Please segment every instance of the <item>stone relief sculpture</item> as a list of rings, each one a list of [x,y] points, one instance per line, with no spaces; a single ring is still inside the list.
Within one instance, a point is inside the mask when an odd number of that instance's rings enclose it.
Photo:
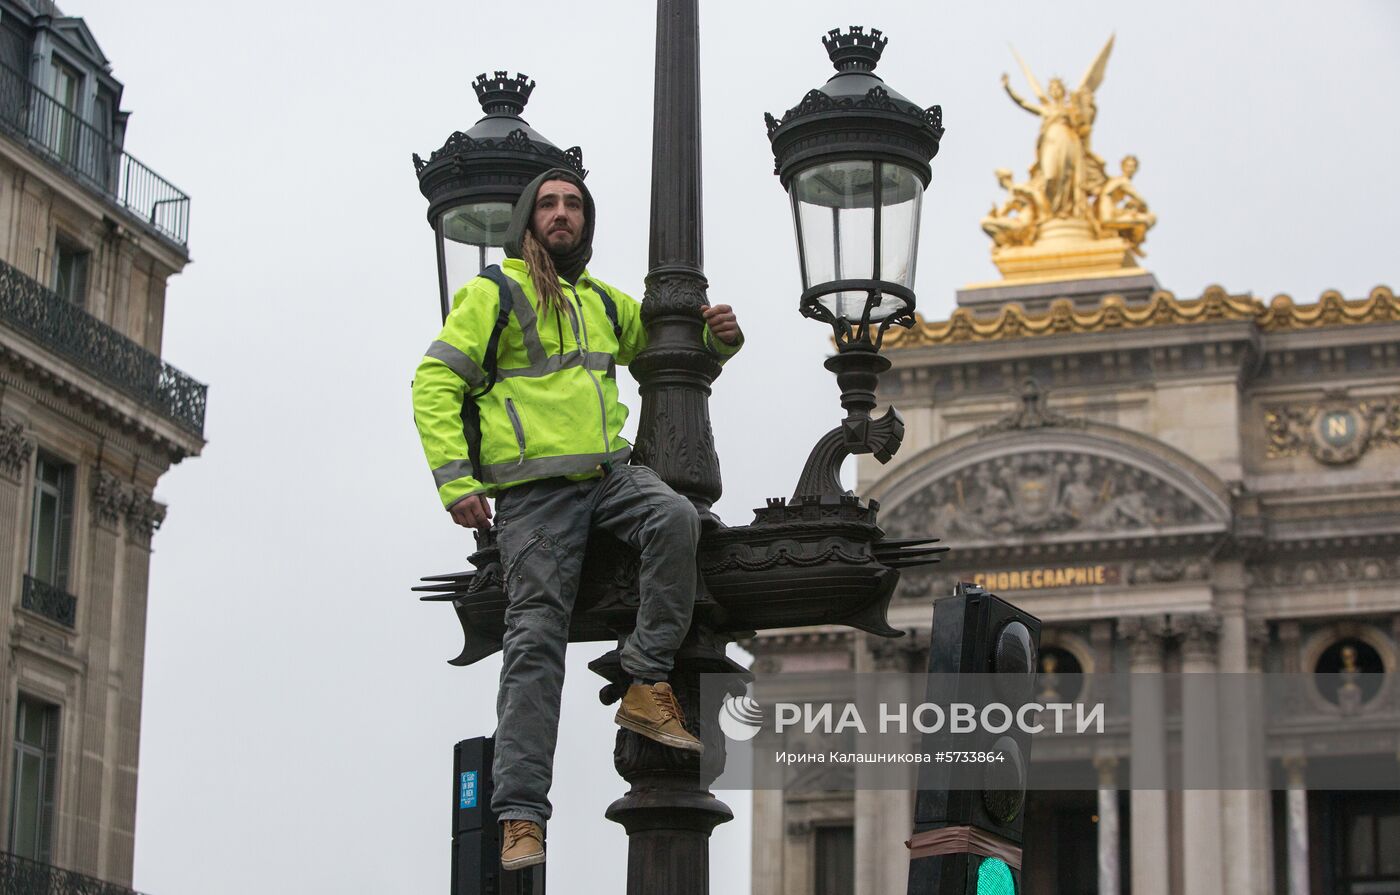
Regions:
[[[1318,402],[1305,404],[1277,405],[1265,409],[1264,424],[1267,458],[1274,459],[1309,453],[1319,462],[1336,465],[1354,462],[1370,449],[1400,446],[1400,398],[1383,396],[1365,400],[1353,400],[1340,393]]]
[[[964,468],[934,482],[890,511],[886,525],[891,534],[932,530],[942,535],[976,539],[1045,533],[1141,531],[1207,522],[1206,510],[1174,486],[1144,471],[1114,459],[1065,451],[1023,453],[994,458]]]

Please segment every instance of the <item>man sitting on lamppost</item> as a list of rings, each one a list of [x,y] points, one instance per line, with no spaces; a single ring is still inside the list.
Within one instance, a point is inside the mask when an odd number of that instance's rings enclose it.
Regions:
[[[588,273],[595,222],[594,201],[580,177],[566,169],[552,169],[527,186],[514,210],[502,269],[487,269],[456,294],[452,311],[416,372],[413,388],[414,417],[443,503],[457,524],[484,530],[492,524],[488,497],[496,498],[495,523],[507,597],[491,807],[503,824],[502,867],[514,870],[544,861],[543,828],[551,813],[548,794],[558,725],[568,631],[590,529],[596,525],[641,551],[637,625],[620,650],[622,669],[633,678],[615,718],[619,725],[670,747],[700,753],[703,745],[683,727],[684,717],[666,679],[690,624],[696,589],[696,550],[701,526],[695,508],[646,466],[626,464],[631,448],[620,434],[628,412],[618,399],[615,366],[628,364],[647,344],[640,303]],[[704,307],[705,343],[723,359],[737,351],[743,339],[730,307]]]

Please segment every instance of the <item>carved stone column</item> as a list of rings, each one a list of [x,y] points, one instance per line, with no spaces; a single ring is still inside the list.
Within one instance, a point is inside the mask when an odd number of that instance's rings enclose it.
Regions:
[[[137,773],[139,757],[141,703],[151,538],[165,518],[166,507],[145,494],[132,491],[126,504],[124,516],[126,533],[122,573],[112,609],[112,647],[110,671],[119,688],[113,688],[119,699],[116,716],[113,800],[111,812],[108,872],[111,879],[131,881],[133,874]]]
[[[1303,756],[1288,756],[1283,762],[1287,778],[1287,841],[1288,895],[1311,895],[1309,857],[1307,790],[1305,775],[1306,764]]]
[[[856,765],[855,816],[855,891],[883,895],[904,895],[908,885],[909,852],[904,842],[911,836],[917,780],[912,765],[909,770],[908,786],[900,790],[890,790],[865,785],[864,778],[879,773],[888,773],[888,769],[877,771],[870,766]],[[857,671],[890,675],[889,682],[881,686],[880,699],[887,704],[917,704],[924,694],[911,692],[917,655],[922,651],[920,645],[912,635],[896,640],[868,635],[858,638],[864,642],[864,661],[858,662]]]
[[[20,534],[27,520],[23,490],[25,480],[35,449],[35,442],[28,434],[23,423],[10,417],[0,417],[0,543],[14,545],[20,540]],[[17,605],[19,595],[11,591],[11,583],[21,581],[15,564],[19,558],[15,549],[0,551],[0,618],[5,630],[10,630],[9,615],[13,606]],[[10,690],[7,685],[2,692],[8,694]],[[5,670],[0,662],[0,675]]]
[[[813,854],[812,837],[814,826],[810,819],[790,819],[785,824],[784,856],[785,870],[781,895],[808,895],[814,890],[813,871],[814,858]]]
[[[1247,747],[1240,750],[1241,759],[1250,762],[1257,775],[1258,785],[1244,793],[1247,812],[1245,820],[1248,831],[1243,852],[1251,857],[1246,863],[1251,872],[1246,887],[1239,890],[1257,895],[1273,895],[1276,891],[1273,855],[1273,823],[1272,792],[1267,782],[1269,763],[1266,747],[1265,724],[1261,705],[1255,704],[1244,723],[1247,733]],[[1248,672],[1252,675],[1263,673],[1270,641],[1269,623],[1262,619],[1250,619],[1246,626]],[[1227,839],[1227,854],[1240,854],[1234,850]],[[1227,815],[1227,830],[1232,819]],[[1256,685],[1262,689],[1261,679]]]
[[[1098,798],[1098,810],[1099,822],[1097,828],[1098,858],[1098,895],[1120,895],[1121,885],[1119,807],[1116,778],[1118,758],[1110,756],[1095,757],[1094,763],[1099,775]]]
[[[1130,746],[1131,750],[1131,892],[1135,895],[1169,895],[1168,813],[1166,784],[1165,697],[1162,677],[1164,640],[1167,624],[1162,616],[1124,618],[1119,625],[1119,635],[1131,643],[1130,666],[1134,676],[1131,682]]]
[[[1220,772],[1222,753],[1219,735],[1220,709],[1215,676],[1220,619],[1211,614],[1172,617],[1172,630],[1181,640],[1182,672],[1182,766],[1185,789],[1182,794],[1183,817],[1183,878],[1186,893],[1223,891]]]
[[[1113,654],[1114,634],[1114,625],[1112,621],[1106,619],[1092,622],[1090,633],[1090,640],[1093,650],[1093,674],[1110,674],[1114,672]]]
[[[20,420],[5,416],[0,418],[0,544],[10,545],[11,549],[0,551],[0,630],[14,631],[14,608],[20,604],[20,593],[14,589],[22,586],[21,567],[17,568],[23,561],[15,547],[29,522],[28,507],[24,486],[36,445]],[[16,686],[10,679],[14,664],[14,655],[11,651],[7,661],[0,661],[0,706],[4,707],[3,717],[13,719],[14,706],[11,698]]]
[[[1247,638],[1245,614],[1245,601],[1247,589],[1246,573],[1242,562],[1238,560],[1218,561],[1214,567],[1212,584],[1218,620],[1216,667],[1223,673],[1236,673],[1245,671],[1247,664]]]
[[[109,754],[108,741],[117,734],[110,726],[111,706],[115,691],[109,686],[113,655],[113,611],[124,558],[118,548],[121,522],[131,502],[129,487],[109,471],[99,468],[92,470],[89,506],[91,525],[85,586],[80,588],[77,616],[84,641],[88,686],[84,688],[81,722],[82,757],[78,777],[76,836],[74,854],[75,870],[104,878],[110,874],[106,864],[111,850],[101,837],[101,819],[109,815],[114,783],[113,766],[102,759]]]
[[[1285,673],[1294,674],[1305,671],[1301,666],[1301,653],[1300,648],[1301,634],[1299,622],[1291,620],[1277,622],[1281,671]]]
[[[1251,619],[1247,625],[1247,637],[1248,641],[1247,658],[1247,670],[1252,673],[1263,672],[1271,638],[1268,621],[1261,619]]]
[[[765,789],[752,792],[751,870],[751,895],[782,895],[781,888],[784,877],[785,826],[782,790]]]

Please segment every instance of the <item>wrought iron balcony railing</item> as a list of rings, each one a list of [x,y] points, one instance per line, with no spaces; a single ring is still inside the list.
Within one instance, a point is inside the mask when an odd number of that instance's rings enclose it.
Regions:
[[[183,247],[188,245],[189,197],[115,144],[106,134],[88,123],[17,71],[0,63],[0,129],[12,135],[86,185],[97,190],[158,233]]]
[[[62,589],[34,578],[26,574],[23,580],[21,607],[69,628],[75,628],[77,598]],[[5,891],[0,888],[0,895]]]
[[[0,852],[0,895],[141,895],[132,889],[78,873],[27,859],[5,852]]]
[[[189,433],[202,437],[208,387],[184,374],[127,337],[8,264],[0,260],[0,324],[8,325],[164,416]]]

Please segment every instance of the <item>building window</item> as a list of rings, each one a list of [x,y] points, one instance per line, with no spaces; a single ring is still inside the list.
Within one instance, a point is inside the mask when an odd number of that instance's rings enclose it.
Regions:
[[[9,16],[4,16],[0,21],[0,64],[7,68],[4,79],[7,85],[14,80],[25,78],[21,73],[27,69],[32,45],[32,37],[25,27]],[[11,91],[7,90],[3,99],[9,100]]]
[[[112,164],[115,155],[112,144],[114,133],[114,115],[115,103],[109,93],[104,89],[100,89],[94,100],[92,124],[97,134],[93,141],[92,170],[88,172],[104,189],[110,189],[116,173]]]
[[[52,111],[49,132],[49,145],[64,161],[72,163],[76,160],[78,139],[79,107],[81,92],[82,76],[77,70],[56,59],[52,62],[53,74],[53,97],[57,102],[58,107]]]
[[[87,272],[90,253],[81,247],[60,238],[55,241],[52,276],[53,290],[63,299],[81,307],[84,305],[87,281]]]
[[[36,465],[31,524],[31,538],[28,571],[29,577],[58,589],[66,589],[68,585],[72,528],[72,520],[74,467],[40,451]]]
[[[59,708],[21,694],[18,701],[11,796],[9,851],[24,858],[45,863],[50,863],[55,788],[57,773],[57,744],[59,725]]]
[[[1400,806],[1394,798],[1377,797],[1371,794],[1349,793],[1340,799],[1340,807],[1337,813],[1340,859],[1338,892],[1347,895],[1400,892]]]
[[[852,895],[854,891],[854,844],[853,827],[849,825],[816,827],[814,847],[815,869],[814,878],[816,895]]]

